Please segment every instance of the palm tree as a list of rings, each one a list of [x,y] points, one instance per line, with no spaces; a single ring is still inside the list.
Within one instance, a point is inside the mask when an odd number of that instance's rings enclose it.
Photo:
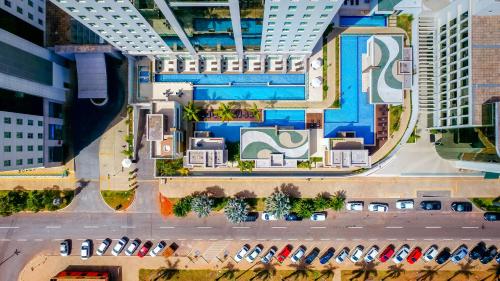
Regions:
[[[184,111],[184,113],[183,118],[188,121],[196,121],[196,122],[200,121],[198,116],[200,109],[195,105],[193,101],[189,101],[188,104],[183,107]]]
[[[230,105],[224,103],[220,103],[218,107],[214,112],[217,116],[221,118],[221,121],[226,122],[231,120],[234,118],[234,114]]]
[[[173,278],[177,275],[178,275],[180,271],[178,268],[179,260],[177,259],[174,264],[168,259],[166,259],[167,266],[165,267],[161,267],[158,271],[156,276],[152,279],[153,281],[162,280],[169,280]]]
[[[194,196],[191,200],[191,208],[198,216],[200,218],[208,216],[212,209],[213,204],[214,200],[209,197],[205,194],[201,194],[201,195]]]
[[[261,119],[261,112],[259,108],[257,107],[256,103],[253,103],[253,106],[251,108],[247,109],[251,112],[255,119],[260,121]]]
[[[265,211],[275,216],[279,219],[282,219],[291,212],[292,205],[290,201],[290,197],[284,193],[280,191],[275,191],[270,197],[266,198],[265,203]]]
[[[238,160],[238,166],[240,169],[240,170],[242,173],[245,172],[251,173],[254,167],[254,161],[244,161]]]
[[[319,275],[316,279],[315,277],[315,281],[322,280],[331,280],[334,276],[335,274],[335,270],[338,269],[330,263],[324,269],[320,271],[321,275]]]
[[[266,280],[270,279],[275,276],[276,272],[275,266],[270,263],[266,263],[268,264],[263,264],[262,267],[257,268],[253,270],[256,274],[251,278],[250,277],[250,281],[252,281],[255,279]]]
[[[345,204],[345,197],[341,197],[337,195],[334,195],[330,200],[330,205],[331,209],[335,211],[339,211],[343,209]]]
[[[242,198],[233,198],[228,201],[226,206],[224,208],[224,212],[226,216],[227,219],[232,223],[239,223],[244,222],[248,214],[248,203]]]
[[[282,279],[284,280],[288,280],[292,278],[295,278],[292,280],[303,279],[301,280],[307,279],[313,270],[312,269],[310,265],[307,265],[303,263],[299,263],[301,264],[293,264],[289,266],[295,269],[294,270],[294,271],[284,278]]]
[[[453,280],[456,277],[458,277],[462,275],[464,278],[464,279],[468,280],[473,274],[472,270],[477,266],[471,266],[472,260],[470,260],[466,263],[460,264],[460,269],[456,271],[455,272],[448,280],[449,281]]]
[[[425,266],[423,270],[419,271],[419,276],[417,277],[417,281],[432,281],[437,274],[438,274],[438,270],[437,266],[435,267],[429,266]]]
[[[500,277],[500,265],[495,265],[491,267],[486,271],[490,272],[494,272],[479,281],[498,281]],[[492,277],[491,279],[489,278]]]
[[[238,270],[233,263],[230,262],[226,265],[225,265],[223,269],[224,271],[220,276],[215,279],[217,281],[221,279],[225,279],[232,280],[234,279],[235,275]]]
[[[400,265],[393,265],[389,266],[388,274],[382,279],[382,281],[388,279],[388,278],[395,279],[400,277],[405,271],[405,269],[403,269],[403,264],[398,264]]]
[[[374,262],[369,263],[364,262],[357,264],[360,267],[357,269],[352,271],[352,275],[350,279],[348,280],[357,280],[361,277],[361,280],[365,280],[369,279],[372,275],[376,277],[378,274],[377,270],[375,268],[376,264],[372,263]]]

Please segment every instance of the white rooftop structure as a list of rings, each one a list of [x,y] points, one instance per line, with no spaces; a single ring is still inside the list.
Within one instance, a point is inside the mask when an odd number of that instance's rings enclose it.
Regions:
[[[371,163],[368,150],[330,150],[330,163],[325,163],[329,166],[341,168],[349,168],[356,167],[367,168],[371,167]]]
[[[184,167],[189,168],[199,167],[208,168],[224,167],[227,165],[228,153],[225,144],[225,138],[214,138],[209,136],[209,132],[195,132],[195,137],[189,138],[189,146],[183,159]]]

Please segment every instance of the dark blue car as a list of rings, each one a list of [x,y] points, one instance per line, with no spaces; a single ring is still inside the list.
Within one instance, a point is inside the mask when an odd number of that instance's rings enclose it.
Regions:
[[[295,213],[289,213],[289,214],[285,216],[285,220],[288,221],[300,221],[303,219]]]
[[[310,265],[318,255],[319,255],[320,251],[318,248],[314,248],[306,257],[304,263],[308,265]]]
[[[334,252],[335,252],[333,248],[329,248],[323,255],[320,259],[320,264],[325,264],[334,256]]]

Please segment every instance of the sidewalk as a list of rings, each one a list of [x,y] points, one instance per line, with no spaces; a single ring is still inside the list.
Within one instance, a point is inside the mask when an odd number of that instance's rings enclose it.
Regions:
[[[482,197],[496,197],[500,192],[500,180],[485,180],[480,177],[435,177],[431,178],[421,177],[354,177],[350,178],[319,178],[286,180],[288,179],[237,178],[220,180],[207,178],[203,179],[185,178],[174,178],[160,183],[160,192],[168,198],[180,198],[191,194],[197,191],[203,191],[208,188],[215,189],[221,189],[226,196],[231,196],[242,192],[251,193],[255,197],[267,197],[278,187],[284,184],[291,184],[290,189],[296,190],[303,197],[316,197],[317,193],[326,192],[333,194],[338,191],[345,191],[347,197],[356,198],[416,198],[419,191],[448,191],[451,197],[463,198]]]

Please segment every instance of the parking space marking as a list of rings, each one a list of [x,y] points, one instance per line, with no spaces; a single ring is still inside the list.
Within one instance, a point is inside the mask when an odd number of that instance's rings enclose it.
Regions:
[[[476,226],[462,226],[463,229],[477,229],[480,227]]]
[[[215,238],[210,238],[209,241],[217,241],[219,239]]]
[[[296,241],[299,239],[295,238],[289,238],[288,241]]]
[[[322,238],[319,240],[324,241],[329,241],[332,239],[328,238]]]
[[[0,239],[0,241],[11,241],[11,239]]]
[[[389,238],[386,240],[391,241],[395,241],[398,239],[394,238]]]
[[[51,225],[45,227],[48,229],[57,229],[61,228],[60,224],[59,226],[49,226]]]
[[[61,238],[55,238],[57,239],[52,239],[52,241],[61,241],[66,240]]]
[[[121,226],[122,229],[133,229],[137,227],[134,226]]]
[[[426,238],[423,240],[428,241],[433,241],[436,239],[430,238]]]
[[[304,240],[308,241],[312,241],[315,239],[311,238],[306,238]]]
[[[347,239],[343,238],[338,238],[335,240],[340,241],[344,241]]]
[[[251,227],[247,226],[234,226],[231,228],[236,229],[248,229]]]
[[[42,239],[37,238],[39,239],[34,239],[34,241],[40,242],[44,240]]]
[[[179,238],[176,240],[183,241],[188,240],[185,238]]]
[[[488,238],[484,238],[480,240],[486,241],[490,241],[493,239]]]
[[[357,238],[353,238],[352,241],[360,241],[363,239]]]
[[[195,228],[202,229],[211,229],[214,227],[208,226],[198,226]]]
[[[285,229],[288,227],[284,226],[274,226],[270,228],[277,229]]]
[[[468,238],[464,238],[460,240],[464,241],[469,241],[472,239]]]
[[[414,241],[416,239],[412,238],[408,238],[405,240],[410,241]]]
[[[424,228],[429,229],[440,229],[443,227],[439,226],[427,226]]]
[[[362,226],[349,226],[346,228],[355,229],[361,229],[364,227]]]
[[[90,229],[90,228],[94,229],[98,228],[98,226],[92,225],[85,225],[84,228],[86,229]]]
[[[272,241],[281,241],[281,238],[273,238]]]
[[[158,228],[163,229],[173,229],[176,227],[174,226],[161,226]]]
[[[0,226],[0,229],[17,229],[21,227],[18,226]]]
[[[223,240],[228,241],[232,241],[235,239],[231,238],[226,238]]]
[[[25,239],[18,239],[15,241],[22,242],[26,242],[29,240]]]
[[[379,239],[375,238],[370,238],[369,241],[377,241]]]
[[[445,238],[441,240],[448,241],[453,241],[454,239],[449,238]]]
[[[263,238],[259,238],[255,240],[261,241],[265,241],[268,239]]]
[[[197,241],[201,241],[203,239],[199,238],[195,238],[192,240]]]
[[[400,226],[387,226],[384,228],[389,229],[401,229],[405,227]]]
[[[247,238],[242,238],[239,240],[243,241],[247,241],[251,239]]]
[[[324,229],[327,227],[323,226],[312,226],[309,228],[314,229]]]

